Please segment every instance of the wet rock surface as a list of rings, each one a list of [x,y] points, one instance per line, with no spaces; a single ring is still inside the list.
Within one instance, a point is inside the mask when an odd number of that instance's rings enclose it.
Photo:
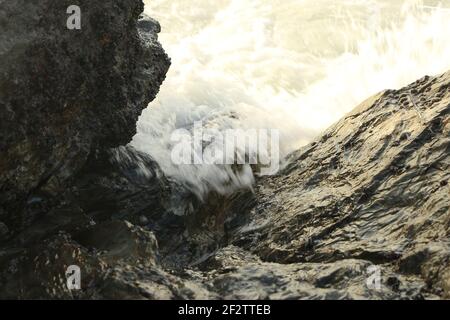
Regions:
[[[83,0],[76,2],[81,10],[81,30],[67,29],[68,8],[74,2],[62,0],[19,1],[0,1],[0,117],[0,266],[1,297],[13,298],[78,297],[67,290],[64,269],[73,264],[80,265],[82,271],[92,274],[82,282],[87,288],[103,275],[104,263],[86,246],[81,245],[72,238],[96,224],[120,216],[124,213],[116,209],[118,204],[126,208],[128,216],[141,209],[120,201],[130,192],[134,192],[139,181],[123,184],[135,168],[130,165],[126,173],[122,170],[126,164],[116,165],[114,148],[129,143],[136,130],[136,122],[141,112],[156,95],[170,65],[170,60],[157,40],[160,25],[151,18],[142,15],[143,5],[141,0],[107,1],[98,2]],[[114,243],[135,252],[147,252],[146,246],[156,246],[153,238],[130,227],[130,240],[141,244]],[[119,234],[125,237],[126,232],[121,228]],[[113,197],[120,190],[122,197]],[[159,183],[147,188],[159,188]]]
[[[361,280],[357,285],[359,297],[369,297],[373,294],[381,298],[450,298],[448,286],[450,215],[450,190],[448,185],[450,157],[450,73],[437,77],[426,77],[398,91],[386,91],[368,100],[327,131],[320,139],[291,156],[286,167],[278,176],[261,179],[256,185],[255,204],[247,213],[248,222],[231,230],[230,242],[256,255],[263,261],[288,265],[311,264],[319,267],[327,264],[357,266],[353,261],[380,268],[382,290],[377,293],[361,293],[365,285]],[[341,286],[331,277],[315,283],[316,287],[326,286],[335,288]],[[346,284],[342,289],[348,294],[353,294],[351,284]]]
[[[65,0],[34,3],[25,1],[0,1],[0,22],[5,31],[0,37],[0,104],[1,132],[0,185],[0,298],[51,299],[429,299],[450,298],[450,169],[450,73],[435,77],[426,77],[400,90],[385,91],[367,100],[311,144],[291,155],[279,175],[258,179],[253,191],[244,189],[227,196],[211,194],[203,202],[181,185],[164,176],[156,163],[148,156],[124,145],[132,138],[138,114],[156,94],[169,65],[168,58],[157,41],[158,23],[149,18],[138,19],[143,7],[138,0],[93,2],[81,1],[86,13],[82,31],[75,37],[59,25],[65,26]],[[81,268],[81,290],[68,290],[66,268],[74,265]],[[15,25],[7,17],[14,13],[24,21],[32,16],[27,24]]]
[[[276,176],[258,179],[254,192],[243,190],[227,197],[213,195],[205,202],[198,201],[188,190],[164,177],[152,159],[130,147],[123,147],[90,161],[97,170],[82,171],[73,186],[71,203],[53,210],[2,248],[0,256],[2,297],[26,298],[163,299],[430,299],[449,298],[450,253],[449,238],[449,154],[450,72],[440,77],[426,77],[401,90],[383,92],[365,102],[313,143],[293,154],[282,171]],[[81,291],[68,291],[65,281],[65,269],[72,264],[81,266],[83,278]]]
[[[60,195],[70,186],[73,176],[84,167],[92,154],[128,143],[135,133],[137,119],[141,112],[156,95],[170,64],[169,59],[157,41],[158,23],[146,17],[137,22],[143,8],[143,3],[137,0],[113,1],[77,1],[81,11],[81,30],[71,30],[67,29],[67,8],[74,3],[64,0],[53,0],[35,1],[0,1],[0,22],[2,33],[0,37],[0,154],[0,220],[8,226],[12,232],[31,224],[60,200]]]

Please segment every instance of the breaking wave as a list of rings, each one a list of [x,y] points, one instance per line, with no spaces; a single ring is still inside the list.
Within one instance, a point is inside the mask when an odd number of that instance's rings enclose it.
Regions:
[[[190,0],[148,0],[146,4],[146,13],[160,21],[162,28],[160,41],[172,59],[172,66],[157,98],[143,113],[137,124],[137,134],[131,143],[136,148],[149,154],[158,162],[165,174],[187,185],[199,195],[212,191],[226,193],[238,187],[250,187],[255,179],[249,165],[237,170],[229,165],[175,165],[171,159],[173,144],[171,137],[174,130],[182,128],[190,130],[198,120],[210,128],[221,130],[236,128],[245,129],[275,129],[280,131],[280,158],[311,141],[325,129],[368,97],[382,90],[399,88],[425,75],[435,75],[450,69],[450,1],[334,0],[201,0],[194,3]]]

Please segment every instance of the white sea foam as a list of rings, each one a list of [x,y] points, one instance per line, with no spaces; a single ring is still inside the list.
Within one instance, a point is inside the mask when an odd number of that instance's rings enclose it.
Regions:
[[[170,139],[174,129],[191,128],[196,121],[201,121],[210,127],[222,130],[231,128],[254,129],[277,129],[280,133],[280,154],[284,156],[308,142],[368,97],[384,89],[401,87],[425,75],[435,75],[450,69],[450,1],[350,0],[197,0],[148,0],[146,4],[146,13],[160,21],[163,28],[159,38],[172,60],[172,66],[157,98],[143,113],[138,123],[138,132],[132,142],[135,147],[152,155],[167,175],[187,184],[200,195],[211,190],[226,192],[240,186],[251,186],[254,177],[249,167],[237,172],[229,166],[213,165],[177,165],[172,162],[170,156],[173,145]]]

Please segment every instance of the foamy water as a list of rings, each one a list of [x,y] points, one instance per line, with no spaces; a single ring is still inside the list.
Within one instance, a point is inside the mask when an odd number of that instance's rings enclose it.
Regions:
[[[242,186],[251,186],[254,179],[249,166],[238,172],[229,166],[213,165],[175,165],[171,159],[172,142],[171,135],[175,129],[192,127],[195,121],[202,121],[211,127],[221,130],[228,128],[257,129],[277,129],[280,133],[280,151],[282,157],[307,143],[365,99],[381,90],[399,88],[425,75],[435,75],[450,69],[450,1],[338,0],[196,0],[148,0],[144,11],[162,24],[160,41],[172,59],[172,66],[157,98],[143,113],[138,123],[138,132],[131,144],[149,154],[159,163],[166,174],[188,185],[200,195],[211,190],[226,192]]]

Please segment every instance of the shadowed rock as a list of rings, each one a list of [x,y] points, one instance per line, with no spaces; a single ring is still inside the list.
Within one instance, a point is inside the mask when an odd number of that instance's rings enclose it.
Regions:
[[[26,227],[61,199],[55,199],[68,188],[74,174],[81,169],[92,154],[128,143],[135,133],[137,118],[150,101],[154,99],[169,67],[169,59],[157,41],[158,23],[145,17],[138,24],[138,18],[144,8],[141,0],[109,1],[77,1],[81,11],[81,30],[68,30],[65,24],[69,16],[66,12],[72,1],[52,0],[34,1],[0,1],[0,23],[2,31],[0,38],[0,116],[1,122],[0,139],[0,220],[5,223],[13,234],[19,229]],[[39,211],[31,208],[40,206]]]
[[[0,38],[0,118],[2,122],[0,152],[0,298],[109,299],[418,299],[450,298],[450,191],[449,187],[450,127],[450,73],[435,77],[426,77],[400,90],[388,90],[368,99],[311,144],[292,154],[279,175],[258,179],[254,191],[240,190],[229,197],[212,193],[202,201],[186,188],[165,176],[152,158],[125,145],[134,133],[137,116],[157,92],[170,62],[157,41],[158,23],[147,17],[137,21],[143,8],[140,0],[80,2],[83,15],[82,31],[65,30],[67,1],[0,1],[0,25],[5,26]],[[81,291],[68,290],[65,271],[70,264],[81,267]]]

